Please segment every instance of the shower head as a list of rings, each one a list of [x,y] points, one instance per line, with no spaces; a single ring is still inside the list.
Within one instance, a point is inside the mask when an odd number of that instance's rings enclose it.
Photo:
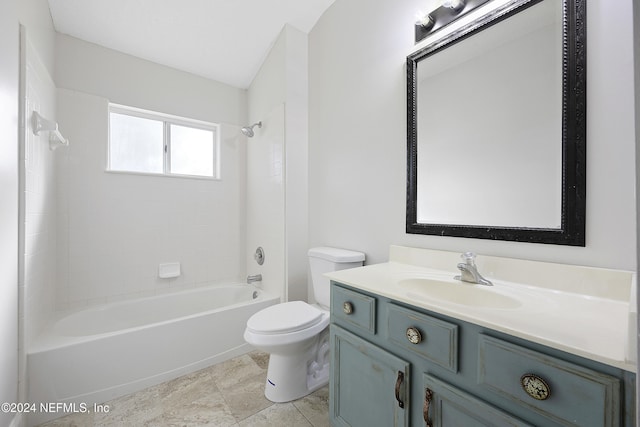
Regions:
[[[250,126],[246,126],[241,129],[241,132],[248,137],[253,137],[254,135],[253,127],[258,126],[258,128],[261,128],[262,126],[262,122],[260,121]]]

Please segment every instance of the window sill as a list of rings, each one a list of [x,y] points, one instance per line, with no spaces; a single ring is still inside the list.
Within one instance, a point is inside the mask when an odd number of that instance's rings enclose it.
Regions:
[[[205,176],[194,175],[172,174],[156,173],[144,172],[126,171],[112,170],[106,169],[105,172],[110,174],[127,175],[146,176],[150,177],[171,178],[189,179],[211,181],[222,181],[221,178]]]

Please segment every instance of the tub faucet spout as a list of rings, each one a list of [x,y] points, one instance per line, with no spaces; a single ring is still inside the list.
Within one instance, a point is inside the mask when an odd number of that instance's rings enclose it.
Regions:
[[[466,252],[460,256],[465,262],[457,264],[457,268],[461,271],[461,275],[455,276],[454,279],[459,280],[466,282],[488,286],[493,286],[492,282],[486,279],[479,273],[475,264],[475,259],[476,255],[471,252]]]
[[[254,275],[248,275],[246,280],[247,284],[250,284],[256,282],[261,282],[262,280],[262,276],[261,274],[258,274]]]

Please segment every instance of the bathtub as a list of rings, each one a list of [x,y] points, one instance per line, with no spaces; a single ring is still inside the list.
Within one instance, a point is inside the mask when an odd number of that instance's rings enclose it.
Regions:
[[[251,348],[243,341],[243,332],[248,318],[259,310],[279,302],[278,298],[252,286],[241,284],[202,287],[186,291],[96,306],[64,315],[54,320],[39,338],[30,347],[27,355],[28,377],[28,402],[42,403],[55,402],[89,406],[110,400],[209,366],[247,352]],[[44,413],[38,412],[29,415],[29,424],[35,424],[65,415],[61,413]]]

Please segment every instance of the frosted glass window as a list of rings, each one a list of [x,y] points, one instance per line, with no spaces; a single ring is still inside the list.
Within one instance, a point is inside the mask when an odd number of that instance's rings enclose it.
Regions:
[[[107,168],[111,171],[201,177],[219,179],[219,126],[215,124],[128,107],[111,104],[109,118],[110,126],[109,153],[109,163]]]
[[[159,121],[111,112],[110,121],[110,170],[155,173],[163,173],[164,151],[163,122]]]
[[[170,172],[174,174],[178,174],[202,176],[213,176],[214,170],[215,139],[215,133],[209,130],[170,124]]]

